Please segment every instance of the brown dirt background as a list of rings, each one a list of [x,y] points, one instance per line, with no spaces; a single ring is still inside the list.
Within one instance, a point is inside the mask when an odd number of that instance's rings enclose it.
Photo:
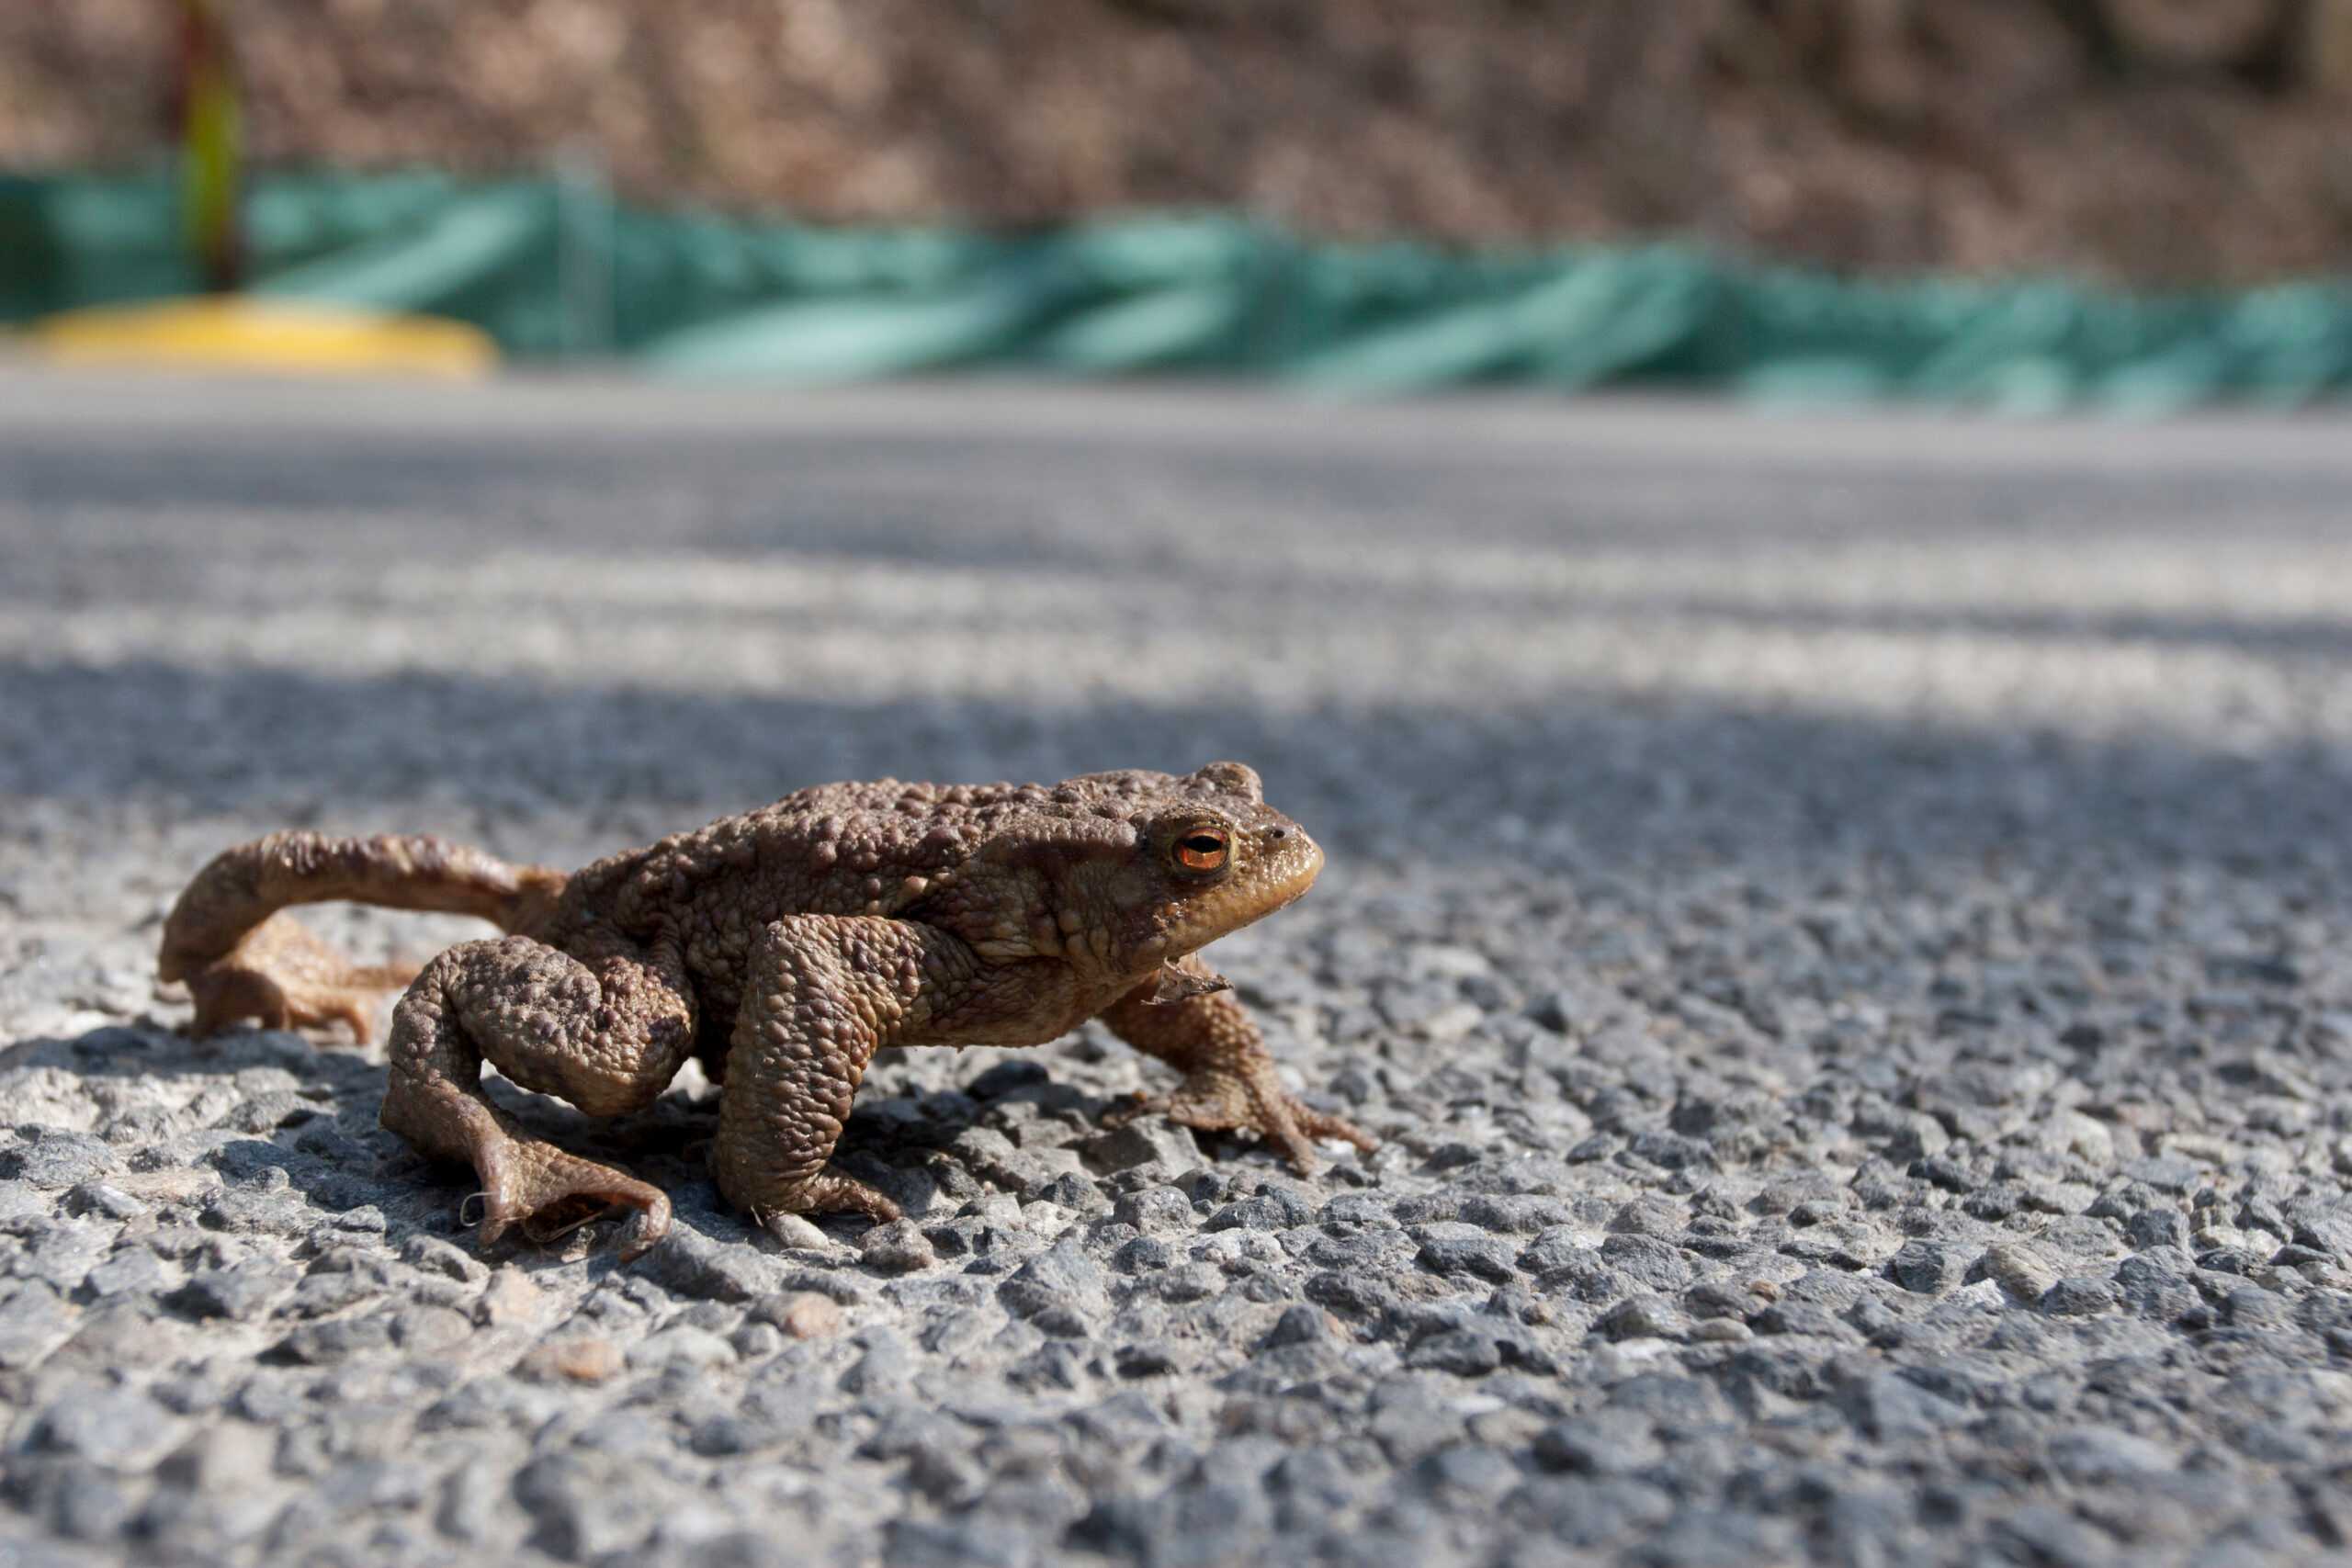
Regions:
[[[356,167],[427,164],[475,173],[542,168],[563,157],[595,161],[628,197],[849,220],[944,220],[1017,227],[1125,208],[1235,207],[1312,234],[1499,243],[1681,235],[1737,251],[1864,270],[2061,271],[2133,283],[2232,282],[2343,270],[2352,257],[2352,0],[231,0],[258,159]],[[0,8],[0,167],[106,167],[158,156],[176,34],[167,0],[79,0]]]

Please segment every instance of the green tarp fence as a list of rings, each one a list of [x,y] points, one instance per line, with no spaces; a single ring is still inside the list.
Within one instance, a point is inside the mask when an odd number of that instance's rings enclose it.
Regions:
[[[2130,296],[2055,281],[1856,281],[1811,271],[1727,261],[1677,245],[1462,252],[1413,243],[1311,243],[1230,216],[1131,217],[1031,234],[823,226],[649,210],[611,202],[594,182],[561,178],[473,183],[431,173],[364,175],[277,173],[254,180],[245,209],[253,290],[475,322],[519,359],[620,359],[660,372],[831,381],[981,368],[1075,376],[1167,374],[1276,378],[1340,393],[1376,394],[1472,384],[1578,389],[1640,385],[1806,400],[1907,398],[2029,411],[2084,405],[2151,412],[2226,399],[2297,405],[2352,391],[2352,280],[2317,281],[2228,293]],[[172,180],[164,175],[0,176],[0,320],[22,323],[60,310],[189,293],[198,282],[180,237]]]

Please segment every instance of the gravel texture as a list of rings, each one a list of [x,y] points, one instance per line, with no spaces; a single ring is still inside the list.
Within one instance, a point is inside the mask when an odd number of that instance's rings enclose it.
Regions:
[[[2340,423],[2026,427],[1487,401],[1348,411],[1213,394],[899,389],[821,398],[592,385],[329,389],[0,377],[0,1562],[866,1563],[2206,1563],[2307,1562],[2352,1539],[2352,445]],[[379,1055],[250,1030],[194,1045],[150,977],[160,911],[209,852],[278,825],[427,829],[567,862],[839,776],[1032,777],[1246,759],[1332,854],[1309,899],[1217,949],[1301,1089],[1387,1139],[1303,1182],[1250,1145],[1095,1117],[1154,1072],[1096,1031],[1026,1054],[900,1053],[876,1066],[845,1145],[858,1173],[918,1201],[905,1224],[817,1223],[787,1248],[719,1210],[699,1163],[712,1114],[696,1081],[620,1125],[508,1093],[534,1126],[666,1184],[679,1209],[672,1240],[628,1269],[590,1243],[476,1252],[463,1173],[428,1167],[377,1127]],[[315,924],[370,956],[468,933],[466,923],[329,908]]]

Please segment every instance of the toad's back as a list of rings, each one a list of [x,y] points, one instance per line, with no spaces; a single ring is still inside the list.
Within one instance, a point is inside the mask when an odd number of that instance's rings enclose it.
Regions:
[[[985,850],[1015,851],[1141,821],[1171,784],[1169,775],[1138,771],[1091,775],[1058,784],[933,784],[889,780],[823,785],[593,863],[573,876],[542,938],[575,951],[594,946],[598,931],[613,931],[639,943],[669,935],[681,943],[706,1005],[730,1012],[740,998],[741,969],[768,922],[796,914],[901,918],[966,915],[981,903],[997,908],[1023,897],[1010,868],[976,886],[971,864]]]

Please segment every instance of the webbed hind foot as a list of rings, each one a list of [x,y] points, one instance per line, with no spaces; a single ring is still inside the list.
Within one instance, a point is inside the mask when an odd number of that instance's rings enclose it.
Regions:
[[[622,1261],[633,1258],[662,1239],[670,1226],[672,1205],[663,1190],[612,1168],[571,1154],[515,1129],[483,1100],[446,1083],[418,1081],[396,1071],[389,1083],[381,1117],[383,1124],[428,1152],[470,1162],[482,1186],[475,1201],[481,1204],[477,1237],[482,1247],[493,1246],[511,1230],[534,1244],[546,1245],[616,1210],[628,1213],[618,1247]]]
[[[618,1240],[620,1260],[631,1260],[664,1238],[671,1224],[671,1202],[663,1191],[617,1170],[567,1153],[537,1140],[505,1136],[480,1150],[474,1163],[485,1184],[486,1207],[478,1234],[482,1246],[493,1245],[511,1228],[536,1245],[549,1245],[571,1232],[618,1211],[628,1216]]]
[[[318,1028],[337,1021],[346,1023],[358,1044],[373,1040],[375,1014],[385,998],[405,987],[419,972],[413,964],[356,965],[290,918],[275,914],[244,934],[231,951],[188,976],[187,983],[196,1008],[189,1032],[201,1039],[243,1020],[255,1020],[264,1029]]]

